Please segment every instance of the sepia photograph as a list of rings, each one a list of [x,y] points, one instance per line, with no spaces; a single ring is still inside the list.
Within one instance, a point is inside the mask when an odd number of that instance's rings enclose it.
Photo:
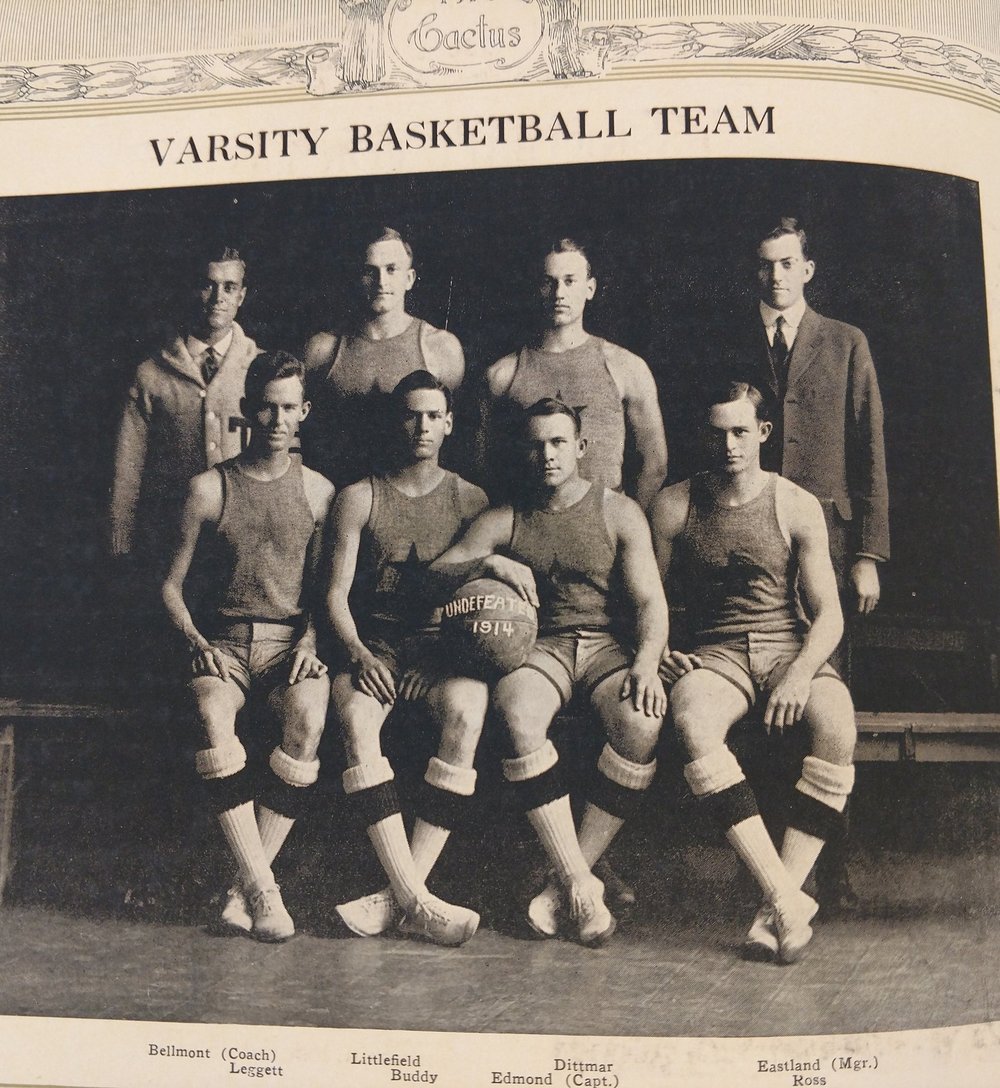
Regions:
[[[4,899],[4,938],[20,949],[0,985],[5,1014],[351,1027],[663,1036],[828,1034],[956,1025],[990,1018],[997,786],[988,731],[996,709],[997,512],[978,186],[960,178],[896,168],[798,161],[659,161],[17,199],[3,202],[5,457],[10,502],[5,543],[4,669],[18,789]],[[688,564],[663,563],[672,541],[670,497],[691,495],[719,474],[717,401],[735,381],[760,391],[756,467],[813,488],[826,561],[815,588],[800,567],[729,581],[709,570],[689,512],[679,526]],[[587,442],[573,474],[604,488],[643,532],[639,578],[665,585],[672,616],[667,652],[665,609],[613,551],[603,573],[579,565],[608,544],[617,504],[580,512],[581,559],[555,541],[517,544],[523,515],[545,495],[521,418],[543,400]],[[843,640],[828,634],[802,711],[778,723],[769,680],[734,660],[634,674],[645,621],[660,654],[696,654],[716,621],[721,645],[798,630],[817,601],[845,615]],[[811,942],[785,955],[776,923],[759,924],[774,879],[725,818],[747,815],[755,793],[780,857],[795,849],[795,813],[808,829],[798,877],[819,907]],[[253,435],[297,465],[300,505],[250,515],[268,497],[247,492],[247,555],[223,530],[233,497],[264,479]],[[235,669],[229,641],[226,672],[201,646],[263,623],[310,631],[302,660]],[[583,854],[605,889],[580,906],[576,873],[524,802],[561,788],[573,801]],[[512,600],[522,592],[540,639],[622,628],[595,664],[527,650]],[[714,812],[691,769],[711,727],[737,790]],[[264,422],[242,384],[270,368],[295,390],[293,421]],[[796,308],[798,324],[778,401],[762,315]],[[565,772],[533,795],[504,776],[538,750]],[[443,649],[425,599],[468,607]],[[401,442],[400,421],[422,401],[440,434]],[[843,817],[792,807],[808,767],[833,780],[805,796]],[[226,821],[256,805],[257,858]],[[225,344],[215,375],[195,365],[200,340]],[[497,601],[453,594],[472,577],[492,577]],[[519,578],[535,547],[552,552],[527,593]],[[457,542],[438,579],[421,598],[421,570]],[[772,563],[733,537],[728,564]],[[854,704],[859,735],[838,740],[838,711]],[[512,646],[472,646],[475,620]],[[414,888],[432,898],[416,919],[399,901]],[[783,525],[776,540],[784,565],[802,560]],[[217,505],[188,524],[205,499],[187,481],[196,474]],[[809,700],[826,692],[833,721],[811,717]],[[676,682],[684,726],[661,711]],[[279,884],[271,910],[251,897]]]
[[[997,214],[984,127],[945,124],[994,92],[992,61],[946,41],[971,27],[934,25],[941,39],[813,23],[699,22],[696,2],[668,16],[545,0],[481,0],[475,13],[449,0],[358,0],[328,23],[307,3],[285,29],[234,32],[225,15],[175,16],[99,61],[46,68],[32,58],[102,48],[76,10],[61,29],[25,29],[25,67],[0,70],[0,140],[26,158],[0,175],[0,455],[5,482],[0,577],[0,1084],[202,1084],[277,1077],[293,1084],[646,1085],[929,1083],[953,1070],[983,1085],[996,1047],[1000,822],[1000,517],[996,431]],[[199,25],[206,52],[178,60]],[[749,78],[768,59],[782,84]],[[710,64],[733,60],[729,84]]]

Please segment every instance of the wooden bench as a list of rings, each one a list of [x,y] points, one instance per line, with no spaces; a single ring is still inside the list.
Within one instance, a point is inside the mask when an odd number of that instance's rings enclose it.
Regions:
[[[127,712],[121,708],[69,701],[45,702],[0,697],[0,904],[2,904],[4,891],[14,864],[13,843],[14,807],[16,789],[15,778],[15,724],[26,721],[57,721],[62,720],[85,721],[109,721],[126,716]]]
[[[859,736],[856,757],[857,762],[1000,762],[1000,714],[909,713],[901,712],[857,712]],[[131,712],[122,708],[88,703],[32,701],[0,697],[0,903],[13,866],[13,840],[15,785],[15,725],[23,722],[56,721],[109,722],[125,718]]]

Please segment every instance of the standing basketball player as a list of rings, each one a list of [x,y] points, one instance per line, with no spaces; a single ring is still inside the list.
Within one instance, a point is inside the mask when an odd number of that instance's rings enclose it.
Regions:
[[[194,762],[239,869],[239,877],[224,906],[222,922],[265,941],[282,941],[294,935],[294,925],[283,904],[271,867],[295,819],[303,810],[320,770],[317,754],[329,697],[327,668],[316,655],[315,633],[310,619],[319,536],[333,493],[332,484],[288,453],[299,425],[308,413],[302,363],[283,352],[258,356],[248,371],[243,409],[253,428],[247,451],[192,479],[183,512],[180,538],[162,591],[171,624],[189,641],[193,675],[188,682],[204,744]],[[254,780],[246,766],[247,754],[236,733],[237,716],[250,697],[264,701],[281,725],[282,741],[270,754],[268,780],[255,815]],[[185,599],[183,587],[197,553],[212,565],[215,600],[195,603],[197,623]]]
[[[820,502],[805,490],[760,466],[760,450],[772,428],[760,415],[761,393],[745,383],[733,383],[714,396],[705,424],[712,469],[661,492],[651,509],[654,543],[664,577],[674,563],[686,595],[694,648],[688,653],[673,651],[664,658],[662,672],[669,683],[673,719],[691,760],[683,770],[691,790],[723,828],[731,845],[758,882],[766,898],[747,938],[747,953],[791,962],[799,957],[812,935],[811,922],[818,905],[800,889],[823,845],[839,823],[854,781],[853,755],[856,733],[850,693],[828,660],[841,638],[843,620]],[[810,747],[788,805],[788,822],[780,858],[757,810],[755,797],[726,741],[730,729],[758,702],[764,705],[763,722],[767,731],[805,727]],[[800,592],[811,621],[802,622],[796,594]]]
[[[481,471],[506,495],[521,466],[511,462],[510,431],[522,410],[548,396],[580,408],[587,448],[580,465],[580,475],[614,490],[625,490],[645,510],[666,479],[667,447],[655,382],[646,362],[629,351],[587,332],[584,325],[585,308],[598,289],[589,259],[582,245],[567,237],[554,242],[544,258],[539,288],[543,325],[540,338],[494,363],[486,372],[482,435],[487,444],[481,451]],[[626,450],[633,452],[638,466],[634,478],[625,479]]]
[[[539,637],[525,664],[497,682],[491,704],[507,733],[513,753],[502,768],[546,851],[559,883],[550,883],[529,905],[529,921],[540,934],[554,937],[565,925],[582,945],[598,946],[610,936],[616,924],[603,899],[603,883],[590,871],[652,782],[656,766],[654,754],[667,701],[656,669],[667,638],[667,606],[658,578],[648,525],[636,502],[580,475],[587,447],[577,410],[549,397],[528,408],[523,423],[528,463],[527,485],[517,505],[488,509],[434,566],[442,572],[468,578],[485,557],[494,557],[492,571],[539,608]],[[577,837],[566,789],[560,778],[557,752],[547,735],[553,719],[575,694],[586,696],[606,732],[607,742],[601,753]]]
[[[420,570],[440,555],[487,505],[485,493],[439,465],[440,450],[453,425],[449,388],[430,372],[422,370],[404,376],[391,395],[390,412],[396,439],[394,468],[345,488],[332,511],[333,567],[328,599],[330,621],[350,666],[332,680],[332,703],[343,732],[349,766],[342,777],[346,794],[364,824],[391,887],[336,908],[350,929],[364,936],[385,932],[402,909],[402,931],[445,944],[458,944],[472,936],[480,919],[473,911],[444,902],[428,893],[425,882],[455,825],[462,820],[476,784],[473,762],[489,698],[485,683],[450,673],[441,651],[437,618],[423,601]],[[411,843],[407,842],[391,765],[381,752],[381,729],[392,708],[401,701],[420,704],[441,736],[438,751],[428,762]]]
[[[305,363],[310,376],[310,394],[316,407],[305,438],[307,459],[320,465],[340,487],[387,466],[379,463],[379,454],[393,438],[387,430],[386,400],[402,378],[416,370],[429,371],[453,392],[464,378],[464,356],[458,339],[452,334],[411,315],[406,309],[407,295],[417,281],[412,248],[396,230],[386,227],[372,237],[365,249],[359,277],[363,307],[358,328],[346,336],[322,331],[310,339],[305,350]]]

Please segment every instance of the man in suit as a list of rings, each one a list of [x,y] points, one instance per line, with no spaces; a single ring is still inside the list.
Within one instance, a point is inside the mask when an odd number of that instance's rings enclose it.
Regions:
[[[872,614],[880,597],[879,565],[890,557],[888,498],[881,395],[867,339],[857,327],[818,314],[808,304],[804,292],[816,272],[805,232],[794,218],[784,217],[761,240],[757,249],[758,308],[744,338],[736,343],[738,365],[753,385],[769,391],[775,403],[773,437],[762,449],[762,468],[778,472],[820,500],[827,523],[831,554],[845,617]],[[830,843],[822,858],[817,877],[823,903],[851,907],[856,901],[848,879],[843,837]],[[830,660],[844,679],[850,681],[850,626]]]
[[[774,439],[763,455],[765,469],[776,471],[818,497],[826,515],[834,565],[847,613],[870,614],[878,604],[880,592],[879,564],[889,558],[888,492],[885,459],[882,400],[866,336],[854,326],[817,314],[808,304],[803,290],[814,277],[816,266],[809,253],[806,235],[795,219],[785,218],[761,240],[757,253],[758,308],[749,345],[744,345],[741,362],[755,385],[770,390],[777,404]],[[846,666],[847,647],[841,644],[838,665]]]

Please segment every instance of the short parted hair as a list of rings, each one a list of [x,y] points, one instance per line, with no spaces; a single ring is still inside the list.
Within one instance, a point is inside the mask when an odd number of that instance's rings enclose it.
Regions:
[[[246,280],[247,268],[246,261],[237,248],[227,245],[206,245],[199,250],[192,268],[192,275],[196,277],[203,276],[208,265],[214,263],[235,262],[241,265],[244,281]]]
[[[780,218],[779,222],[760,237],[756,244],[760,245],[764,242],[777,239],[787,235],[793,235],[798,238],[804,259],[809,259],[808,242],[806,233],[797,218],[785,216]]]
[[[390,394],[390,399],[393,412],[397,417],[402,417],[406,410],[406,398],[409,393],[419,390],[430,390],[437,391],[443,394],[448,412],[452,412],[452,392],[438,377],[426,370],[416,370],[405,376],[399,381]]]
[[[524,410],[521,430],[522,436],[526,437],[530,421],[535,418],[559,415],[565,415],[573,421],[576,436],[580,437],[582,430],[581,409],[569,405],[556,397],[546,397],[538,400]]]
[[[265,387],[271,382],[291,377],[298,377],[305,391],[305,368],[302,362],[288,352],[278,350],[260,354],[249,365],[245,382],[245,400],[252,406],[262,403]]]
[[[772,415],[770,398],[755,386],[745,380],[726,380],[709,390],[704,403],[706,417],[714,405],[736,402],[746,399],[752,404],[758,421],[770,421]]]
[[[561,237],[550,242],[542,254],[541,263],[551,254],[568,253],[578,253],[585,259],[588,278],[594,278],[593,268],[587,248],[582,242],[570,237]]]
[[[360,256],[362,263],[369,247],[380,242],[397,241],[402,245],[410,260],[412,265],[414,261],[414,253],[411,245],[398,230],[388,226],[380,226],[368,234],[363,241],[360,251]]]

